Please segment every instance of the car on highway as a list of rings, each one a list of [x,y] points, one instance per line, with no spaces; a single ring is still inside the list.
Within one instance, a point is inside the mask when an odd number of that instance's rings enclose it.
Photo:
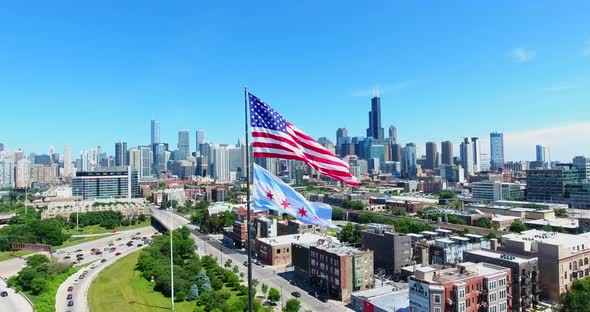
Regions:
[[[7,291],[3,291],[1,292],[0,293],[0,297],[7,297],[8,296],[8,292]]]
[[[142,247],[144,245],[142,244],[138,244],[137,247]]]
[[[67,300],[72,300],[73,299],[73,295],[72,294],[68,294],[67,296]]]
[[[101,259],[101,263],[103,263],[107,261],[107,259],[103,259],[105,258]]]
[[[82,249],[78,249],[74,252],[82,252],[83,250]]]
[[[62,259],[66,260],[72,258],[70,256],[66,256]]]
[[[74,282],[74,284],[78,284],[79,282],[79,281],[77,278]]]
[[[69,307],[74,306],[74,304],[73,300],[69,300],[71,301],[68,301],[68,306],[71,306]]]
[[[116,254],[115,252],[115,256],[120,256],[121,254],[121,252],[117,252]]]
[[[72,292],[74,288],[73,286],[69,286],[67,290],[68,292]]]
[[[123,239],[120,237],[115,240],[120,241]]]
[[[85,275],[83,274],[79,276],[79,280],[84,279]]]
[[[296,292],[292,292],[291,295],[296,298],[300,298],[301,296],[301,294],[299,292],[295,291]]]

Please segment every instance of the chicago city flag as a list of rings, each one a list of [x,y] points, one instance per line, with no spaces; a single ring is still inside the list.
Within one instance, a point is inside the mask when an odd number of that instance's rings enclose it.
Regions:
[[[258,165],[254,164],[254,188],[253,201],[254,210],[272,210],[290,215],[305,224],[317,224],[325,227],[338,228],[331,222],[332,210],[331,206],[321,203],[308,202],[304,197],[271,173]]]

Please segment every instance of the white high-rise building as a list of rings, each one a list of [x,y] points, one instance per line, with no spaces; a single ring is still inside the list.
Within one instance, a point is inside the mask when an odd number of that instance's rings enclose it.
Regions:
[[[465,138],[463,142],[460,145],[460,154],[462,165],[463,166],[465,175],[468,176],[472,175],[474,172],[474,150],[472,144],[473,143],[469,141],[469,138]]]
[[[211,170],[211,177],[218,181],[231,181],[230,166],[230,161],[229,152],[226,147],[215,144],[211,146],[210,152],[209,163]]]
[[[17,162],[16,171],[16,187],[19,188],[23,188],[30,187],[31,179],[31,161],[27,159],[22,159]]]
[[[13,164],[12,160],[5,158],[0,158],[0,188],[9,188],[14,187],[14,175]]]
[[[201,156],[200,147],[202,143],[203,145],[206,141],[205,140],[205,131],[203,130],[197,130],[196,133],[196,154],[194,155],[198,156],[196,157]]]
[[[65,145],[64,148],[63,167],[63,173],[64,177],[71,177],[74,175],[73,172],[73,167],[72,162],[70,156],[70,149],[68,145]]]
[[[86,150],[82,150],[80,156],[81,164],[81,168],[80,166],[81,171],[89,171],[89,160],[88,153]]]
[[[132,148],[128,151],[129,157],[129,166],[130,166],[132,170],[134,170],[139,173],[141,169],[141,154],[139,149],[137,148]]]

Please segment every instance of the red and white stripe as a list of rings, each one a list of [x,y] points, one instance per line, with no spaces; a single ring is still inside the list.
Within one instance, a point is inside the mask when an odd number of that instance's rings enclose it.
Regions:
[[[348,164],[337,157],[309,136],[291,124],[287,122],[287,133],[260,127],[252,127],[253,147],[253,153],[255,158],[278,158],[303,161],[307,163],[324,175],[331,177],[353,186],[358,186],[359,184],[355,177],[351,175]]]

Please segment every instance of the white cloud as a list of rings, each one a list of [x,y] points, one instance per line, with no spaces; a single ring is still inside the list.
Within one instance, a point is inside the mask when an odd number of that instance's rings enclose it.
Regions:
[[[382,95],[386,93],[389,93],[401,90],[402,89],[407,88],[411,81],[402,81],[400,82],[393,83],[382,85],[377,85],[373,87],[369,88],[359,89],[353,90],[352,96],[364,97],[368,97],[373,96],[377,94]]]
[[[535,156],[535,146],[539,144],[550,147],[551,160],[571,161],[572,157],[578,155],[590,156],[590,122],[573,122],[569,123],[542,128],[516,132],[504,133],[505,154],[506,160],[534,160]]]
[[[525,48],[519,47],[520,48],[515,48],[510,51],[510,55],[513,59],[515,62],[522,63],[527,62],[531,60],[536,56],[536,52],[532,50],[529,50]]]
[[[550,92],[556,92],[569,90],[577,88],[577,86],[572,84],[564,83],[560,83],[562,84],[557,84],[548,86],[542,89],[543,91]]]

